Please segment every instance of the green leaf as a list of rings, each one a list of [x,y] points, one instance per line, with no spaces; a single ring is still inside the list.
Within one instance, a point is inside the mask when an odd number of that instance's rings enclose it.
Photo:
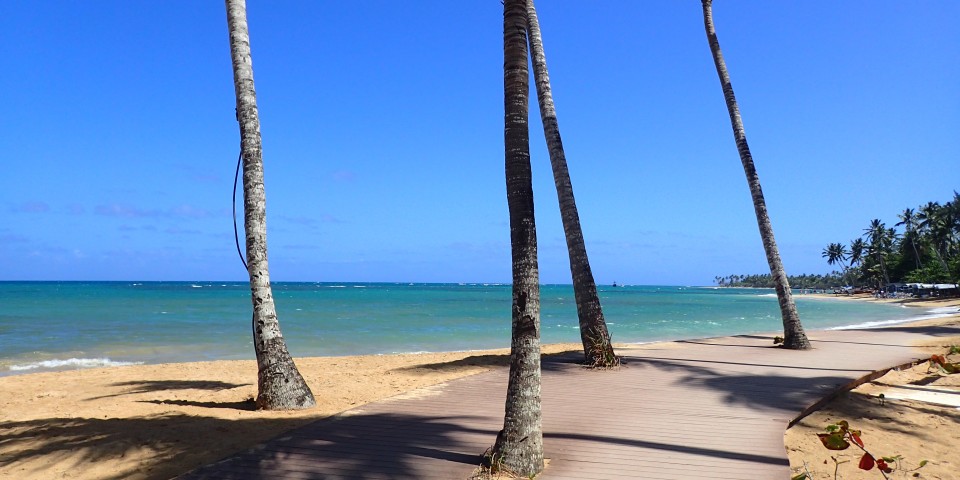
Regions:
[[[842,433],[838,432],[833,433],[820,433],[818,436],[824,446],[830,450],[844,450],[850,447],[850,443],[845,440]]]
[[[922,460],[919,464],[918,468],[922,468],[924,466],[928,463],[928,460]]]
[[[791,480],[804,480],[808,479],[808,475],[805,473],[801,473],[792,477],[791,476]]]

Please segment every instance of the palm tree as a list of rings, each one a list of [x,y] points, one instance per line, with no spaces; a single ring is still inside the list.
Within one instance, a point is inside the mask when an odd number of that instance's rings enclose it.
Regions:
[[[940,205],[939,202],[929,202],[921,208],[917,215],[919,231],[925,236],[934,254],[945,271],[950,271],[945,259],[946,247],[952,234],[952,219],[948,219],[950,211],[954,208],[946,208]]]
[[[830,243],[822,252],[822,257],[827,259],[828,264],[831,265],[838,263],[843,267],[844,263],[847,259],[848,253],[845,246],[839,243]]]
[[[776,290],[784,328],[784,347],[792,349],[810,349],[811,345],[805,334],[795,305],[787,276],[781,261],[757,172],[748,145],[739,109],[728,72],[722,54],[712,18],[712,0],[702,0],[702,6],[706,33],[723,92],[731,123],[735,140],[751,193],[753,201],[759,229],[766,256]]]
[[[862,262],[863,254],[865,250],[865,244],[862,238],[857,238],[852,240],[850,244],[850,253],[848,258],[850,263],[851,267]]]
[[[864,230],[867,241],[868,252],[878,263],[884,284],[885,285],[890,283],[889,276],[887,271],[885,259],[888,248],[892,242],[892,238],[889,238],[889,233],[884,223],[878,219],[873,219],[869,227]]]
[[[849,266],[851,270],[858,266],[862,263],[864,252],[866,248],[865,244],[862,238],[859,237],[854,239],[850,243],[849,254],[848,258],[849,262]],[[854,287],[857,281],[858,277],[855,273],[861,271],[857,269],[851,279]]]
[[[904,236],[909,239],[914,253],[917,269],[921,269],[922,265],[915,241],[915,237],[918,221],[913,209],[907,207],[898,217],[901,221],[896,224],[896,226],[904,225],[905,232]]]
[[[315,406],[313,394],[296,367],[285,345],[276,312],[269,276],[267,255],[264,180],[259,119],[254,84],[249,34],[247,25],[245,0],[226,0],[227,18],[235,87],[237,116],[240,127],[243,164],[244,218],[247,261],[253,307],[253,338],[258,367],[258,393],[256,404],[258,409],[275,410],[303,409]]]
[[[559,129],[536,9],[533,0],[527,0],[527,21],[530,50],[543,127],[554,177],[567,246],[579,321],[580,333],[587,365],[602,367],[614,366],[618,363],[604,317],[595,281],[589,262]]]
[[[528,69],[526,27],[526,0],[505,0],[504,5],[504,46],[505,164],[511,240],[513,285],[511,358],[505,409],[504,428],[498,433],[495,443],[490,452],[491,466],[526,477],[535,475],[543,469],[543,456],[540,384],[541,377],[540,354],[539,281],[531,167],[529,149],[528,108],[529,74]]]
[[[844,245],[839,243],[831,243],[822,252],[822,257],[827,259],[828,264],[832,265],[836,263],[840,263],[844,276],[846,275],[847,268],[844,262],[848,259],[849,253]]]

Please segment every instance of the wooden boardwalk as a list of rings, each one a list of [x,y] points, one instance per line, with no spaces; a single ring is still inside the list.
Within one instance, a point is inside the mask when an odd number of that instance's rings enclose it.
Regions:
[[[635,478],[642,479],[676,479],[699,478],[729,479],[790,478],[783,437],[787,423],[816,401],[870,372],[922,358],[922,352],[912,347],[917,341],[960,333],[957,327],[896,327],[880,329],[812,332],[814,351],[794,352],[772,347],[772,336],[749,335],[648,345],[619,350],[627,365],[616,371],[586,371],[570,357],[544,361],[542,394],[545,456],[550,460],[542,480]],[[182,480],[215,479],[467,479],[476,468],[481,454],[491,445],[502,425],[507,371],[500,368],[366,406],[305,426],[243,453],[183,475]]]

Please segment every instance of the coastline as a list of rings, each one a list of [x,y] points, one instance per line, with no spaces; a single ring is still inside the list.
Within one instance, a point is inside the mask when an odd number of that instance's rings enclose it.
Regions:
[[[243,450],[298,426],[373,402],[406,394],[508,363],[509,349],[479,351],[301,358],[295,361],[317,398],[318,408],[296,412],[255,412],[252,400],[256,394],[256,366],[253,360],[227,360],[206,362],[142,365],[36,373],[0,377],[0,410],[3,414],[0,436],[8,440],[0,444],[0,478],[53,478],[94,479],[117,478],[152,479],[168,478]],[[553,344],[542,347],[545,354],[578,351],[580,344]],[[960,306],[955,299],[947,302],[909,303],[913,307]],[[910,323],[926,324],[960,320],[960,315]]]

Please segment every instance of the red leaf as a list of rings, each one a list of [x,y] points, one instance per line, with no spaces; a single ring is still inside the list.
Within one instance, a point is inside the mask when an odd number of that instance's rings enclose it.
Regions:
[[[888,465],[885,460],[881,459],[877,460],[877,468],[885,473],[891,473],[893,470]]]
[[[875,466],[875,461],[873,457],[868,453],[864,453],[860,460],[858,467],[863,470],[870,470]],[[880,462],[884,462],[881,459]]]
[[[860,438],[858,433],[850,432],[850,436],[853,442],[854,443],[860,447],[864,447],[864,445],[861,439]]]

